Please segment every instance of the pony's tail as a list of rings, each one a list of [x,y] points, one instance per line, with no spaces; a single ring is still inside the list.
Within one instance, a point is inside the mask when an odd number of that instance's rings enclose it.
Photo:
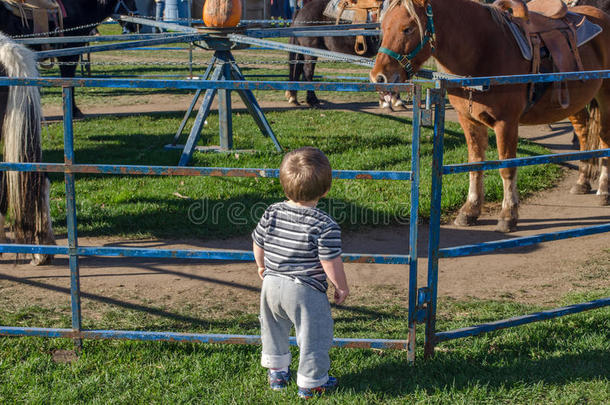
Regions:
[[[589,105],[589,115],[586,146],[585,144],[585,150],[595,150],[601,148],[600,140],[601,126],[601,113],[597,101],[594,99]],[[585,174],[592,182],[599,176],[601,167],[601,158],[593,158],[583,161],[587,163],[586,165]]]
[[[49,208],[49,183],[45,173],[5,171],[5,180],[9,213],[14,223],[13,227],[16,241],[20,243],[55,244],[51,223]],[[42,113],[39,89],[34,86],[10,86],[5,116],[2,129],[4,140],[4,160],[8,162],[40,162],[42,158],[41,135],[41,121]],[[8,77],[39,77],[33,52],[0,34],[0,61]],[[49,260],[53,256],[45,255],[34,255],[33,264],[40,264]]]

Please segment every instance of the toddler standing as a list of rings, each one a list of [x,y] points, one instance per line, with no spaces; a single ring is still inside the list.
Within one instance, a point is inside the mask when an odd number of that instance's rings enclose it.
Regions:
[[[328,375],[330,364],[329,352],[333,338],[333,322],[326,292],[329,280],[335,287],[334,298],[336,304],[341,304],[348,295],[349,291],[341,257],[341,236],[339,226],[328,214],[316,208],[317,202],[329,192],[332,180],[331,166],[326,156],[318,148],[304,147],[286,154],[280,167],[280,182],[288,200],[271,205],[265,212],[252,234],[254,254],[262,284],[260,312],[262,348],[261,366],[268,368],[268,378],[271,389],[278,390],[285,388],[291,377],[289,367],[291,360],[289,345],[290,329],[294,325],[300,353],[299,366],[297,375],[298,395],[303,398],[309,398],[316,394],[336,387],[338,380]]]

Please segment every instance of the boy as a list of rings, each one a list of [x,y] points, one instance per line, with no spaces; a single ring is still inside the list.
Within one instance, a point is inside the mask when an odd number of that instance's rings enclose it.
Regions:
[[[273,204],[266,210],[252,235],[254,253],[259,275],[263,281],[261,296],[261,314],[262,366],[267,368],[270,387],[275,390],[284,389],[291,378],[289,368],[291,360],[289,345],[290,328],[294,324],[300,353],[300,358],[297,376],[298,395],[303,398],[310,398],[314,395],[336,387],[337,379],[327,376],[330,365],[329,352],[333,338],[333,322],[326,292],[329,279],[335,288],[334,296],[336,304],[341,304],[349,294],[348,286],[341,259],[341,241],[340,228],[328,214],[316,208],[318,201],[330,191],[332,177],[331,166],[326,156],[318,148],[304,147],[286,154],[280,167],[280,181],[288,201]]]

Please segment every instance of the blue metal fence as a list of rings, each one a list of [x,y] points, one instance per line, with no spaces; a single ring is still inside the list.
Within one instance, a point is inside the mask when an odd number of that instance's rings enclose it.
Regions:
[[[134,257],[253,261],[252,251],[224,250],[179,250],[86,246],[78,245],[77,228],[76,195],[73,176],[77,173],[124,175],[243,177],[278,178],[278,169],[246,168],[152,166],[116,165],[97,165],[77,164],[74,149],[72,106],[72,94],[74,86],[95,87],[139,87],[203,89],[210,88],[235,90],[249,87],[269,90],[288,89],[302,90],[309,88],[343,91],[377,90],[390,91],[412,90],[415,97],[421,99],[421,86],[412,84],[400,85],[377,85],[358,83],[324,83],[306,84],[279,82],[199,81],[171,81],[107,79],[28,79],[0,78],[0,85],[63,86],[64,124],[64,163],[0,163],[0,171],[15,171],[63,172],[65,176],[68,246],[53,246],[10,244],[0,244],[0,252],[21,253],[39,253],[68,255],[71,278],[72,329],[0,326],[0,335],[13,336],[36,336],[73,338],[77,347],[82,344],[81,339],[116,339],[162,340],[219,343],[233,343],[246,344],[259,343],[259,336],[136,331],[98,330],[82,330],[80,295],[79,256]],[[411,180],[410,236],[416,242],[419,204],[419,157],[420,119],[413,120],[413,134],[411,171],[333,170],[333,177],[337,179],[378,180]],[[408,255],[376,255],[361,253],[346,253],[342,257],[345,262],[409,264],[410,279],[416,279],[417,263],[417,252],[415,243],[408,248]],[[407,348],[407,340],[334,338],[334,345],[339,347],[378,348]],[[420,116],[420,106],[417,102],[413,109],[416,117]],[[417,302],[414,288],[408,302]],[[409,320],[414,320],[415,316],[409,315]],[[292,338],[291,343],[296,345],[296,340]]]
[[[441,209],[442,179],[444,175],[475,170],[485,170],[610,156],[610,149],[457,165],[443,165],[443,145],[445,102],[445,90],[452,86],[465,86],[483,88],[488,85],[602,78],[610,78],[610,71],[475,78],[436,77],[436,89],[430,92],[426,103],[434,108],[434,127],[432,181],[432,194],[429,237],[427,286],[417,288],[417,223],[419,203],[419,143],[422,113],[420,102],[422,95],[420,82],[388,85],[364,83],[303,83],[248,81],[232,81],[93,79],[26,79],[0,78],[0,85],[62,86],[64,94],[64,163],[0,163],[0,170],[59,172],[65,173],[68,233],[68,246],[53,246],[0,244],[0,252],[67,254],[70,260],[72,312],[72,329],[0,327],[0,335],[13,336],[38,336],[74,338],[78,344],[84,338],[161,340],[221,343],[259,344],[259,336],[193,334],[165,332],[99,330],[82,330],[81,323],[78,260],[81,255],[186,258],[252,261],[253,257],[250,251],[202,250],[169,250],[79,246],[77,236],[74,179],[74,173],[88,173],[122,175],[159,175],[258,177],[278,177],[278,169],[109,165],[89,165],[75,163],[71,109],[71,94],[74,86],[97,87],[127,87],[200,89],[229,89],[361,91],[414,91],[414,97],[413,134],[411,171],[369,171],[341,170],[333,171],[333,177],[338,179],[403,180],[411,181],[410,245],[407,255],[392,255],[344,254],[343,260],[349,262],[397,263],[409,265],[408,320],[409,336],[403,340],[335,338],[334,345],[342,347],[407,348],[410,362],[415,358],[415,323],[426,323],[425,354],[432,355],[436,344],[442,341],[475,335],[499,329],[552,318],[610,305],[610,298],[603,299],[451,331],[436,332],[436,314],[439,259],[495,250],[610,231],[610,223],[601,225],[492,242],[441,249],[439,245]]]
[[[436,89],[431,92],[431,103],[434,104],[436,113],[433,152],[431,212],[430,219],[427,286],[419,289],[417,307],[418,321],[426,324],[424,355],[433,356],[436,344],[442,341],[477,335],[482,333],[585,311],[610,305],[610,297],[588,302],[474,326],[446,332],[436,332],[436,323],[439,258],[443,258],[463,256],[509,248],[522,247],[549,241],[610,232],[610,222],[606,224],[530,236],[441,249],[439,246],[442,185],[444,175],[464,172],[490,170],[507,167],[514,167],[579,160],[595,157],[610,157],[610,149],[582,152],[560,154],[453,165],[443,165],[444,110],[446,89],[453,87],[468,87],[483,90],[492,85],[506,85],[520,83],[536,83],[569,80],[584,80],[610,77],[610,71],[591,71],[562,73],[468,78],[449,75],[436,74],[437,82]]]

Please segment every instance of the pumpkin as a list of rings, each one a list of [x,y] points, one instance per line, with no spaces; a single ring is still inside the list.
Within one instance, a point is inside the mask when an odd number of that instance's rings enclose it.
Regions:
[[[203,19],[206,26],[211,27],[236,27],[240,21],[242,10],[241,0],[206,0],[203,9]]]

